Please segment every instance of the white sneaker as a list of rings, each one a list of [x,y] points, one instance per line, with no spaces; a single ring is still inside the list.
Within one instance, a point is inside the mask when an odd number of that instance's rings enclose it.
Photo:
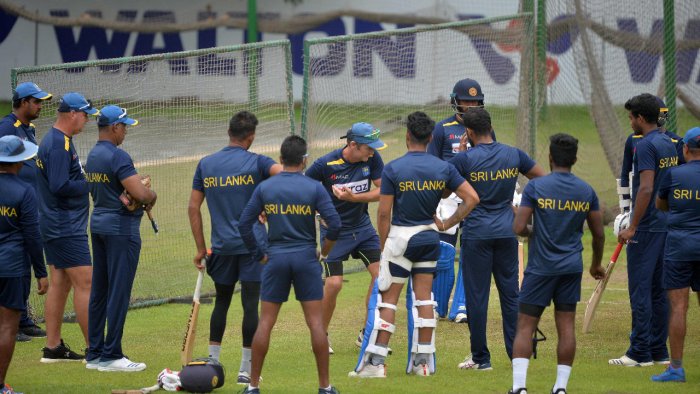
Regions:
[[[115,360],[108,362],[100,362],[98,369],[98,371],[103,372],[135,372],[142,371],[146,369],[146,364],[133,362],[124,356],[123,358]]]
[[[420,363],[422,364],[414,365],[412,368],[412,373],[416,375],[417,376],[426,377],[431,375],[430,371],[427,365]]]
[[[609,365],[623,366],[628,367],[646,367],[655,365],[653,361],[643,362],[638,362],[625,355],[624,355],[619,358],[609,360]]]
[[[355,344],[359,349],[360,347],[361,349],[364,338],[364,329],[365,328],[361,329],[355,342]],[[390,347],[387,347],[388,355],[391,355],[393,351]],[[334,353],[329,353],[332,354]]]
[[[85,361],[86,367],[86,369],[93,370],[97,370],[99,366],[100,360],[101,359],[97,358],[96,359],[88,361]]]
[[[458,369],[469,369],[483,371],[488,371],[493,369],[490,362],[487,362],[482,364],[478,364],[474,362],[471,355],[468,355],[464,360],[464,361],[458,364]]]
[[[456,323],[466,323],[468,322],[467,317],[468,319],[467,314],[463,313],[458,313],[455,318],[454,321]]]
[[[360,372],[352,371],[348,373],[348,377],[371,378],[386,378],[386,367],[384,364],[378,365],[373,365],[370,363],[366,363]]]

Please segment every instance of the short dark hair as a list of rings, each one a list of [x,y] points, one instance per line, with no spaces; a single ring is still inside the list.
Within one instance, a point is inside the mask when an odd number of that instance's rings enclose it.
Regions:
[[[31,98],[31,96],[30,96],[19,99],[13,100],[12,103],[12,107],[13,109],[17,109],[21,107],[23,101],[29,101]]]
[[[477,135],[486,135],[491,133],[492,129],[491,121],[491,117],[488,111],[483,108],[473,107],[468,109],[462,116],[464,123],[465,127],[471,129]]]
[[[307,142],[301,137],[296,135],[292,135],[285,138],[281,146],[280,153],[282,164],[292,166],[297,166],[301,164],[307,152]]]
[[[644,93],[633,97],[626,102],[624,107],[628,111],[635,117],[640,116],[648,123],[657,124],[659,117],[660,109],[658,101],[656,97],[648,93]]]
[[[228,132],[229,136],[237,140],[241,140],[247,137],[251,134],[255,133],[256,127],[258,124],[258,120],[254,114],[248,111],[240,111],[230,119]]]
[[[426,114],[420,111],[416,111],[408,115],[407,120],[407,128],[409,132],[409,136],[412,142],[422,144],[427,144],[435,126],[435,122]]]
[[[578,140],[574,137],[568,134],[562,133],[558,133],[550,137],[550,154],[555,165],[561,167],[572,167],[576,160],[578,147]]]

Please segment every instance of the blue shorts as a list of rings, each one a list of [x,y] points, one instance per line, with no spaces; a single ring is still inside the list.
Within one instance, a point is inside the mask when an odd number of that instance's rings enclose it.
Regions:
[[[45,242],[44,247],[47,263],[54,266],[57,269],[63,269],[72,268],[80,266],[92,266],[91,257],[89,248],[87,235],[80,235],[54,239]]]
[[[253,260],[250,254],[224,255],[218,255],[214,253],[209,258],[207,262],[207,272],[215,283],[223,285],[232,286],[238,281],[247,282],[261,282],[262,264]]]
[[[26,299],[25,294],[29,294],[29,289],[24,278],[22,277],[0,277],[0,306],[10,309],[21,311],[26,310]]]
[[[360,259],[367,268],[368,264],[379,262],[381,254],[379,240],[376,230],[371,226],[367,226],[353,231],[341,231],[341,232],[333,248],[329,254],[325,264],[326,276],[343,276],[343,271],[342,262],[346,260],[351,256],[356,259]],[[325,239],[326,229],[321,226],[320,229],[321,245]]]
[[[301,251],[279,254],[268,255],[269,260],[264,266],[262,271],[261,300],[267,302],[282,303],[287,301],[293,283],[297,301],[314,301],[323,299],[323,282],[321,276],[321,266],[316,256],[315,247]]]
[[[440,234],[435,231],[424,231],[416,234],[410,238],[403,256],[413,263],[425,263],[418,266],[413,266],[410,272],[397,264],[390,262],[389,266],[391,275],[395,277],[406,278],[414,274],[434,274],[437,270],[437,261],[440,255],[441,248],[440,245]]]
[[[694,292],[700,291],[700,261],[681,261],[669,260],[664,262],[663,275],[663,287],[668,290],[677,289],[682,289],[690,286]]]
[[[525,272],[519,295],[519,303],[547,307],[552,300],[555,305],[560,304],[577,304],[580,299],[581,289],[582,273],[576,273],[551,276],[539,275]]]

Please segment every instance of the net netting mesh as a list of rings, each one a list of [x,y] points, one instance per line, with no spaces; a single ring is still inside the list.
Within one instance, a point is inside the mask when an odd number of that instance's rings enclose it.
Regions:
[[[71,91],[79,91],[98,108],[108,104],[115,104],[125,108],[141,124],[130,128],[122,148],[130,154],[139,173],[152,175],[152,188],[158,192],[158,202],[152,211],[160,227],[159,235],[155,235],[145,214],[141,225],[142,246],[140,260],[132,295],[132,302],[191,296],[196,276],[192,263],[195,250],[190,229],[187,211],[194,172],[199,159],[228,145],[228,123],[232,115],[242,109],[256,113],[259,123],[251,151],[277,158],[281,141],[293,130],[293,103],[291,95],[291,63],[288,40],[258,44],[216,49],[216,51],[175,54],[166,59],[162,56],[143,57],[136,60],[126,58],[107,61],[17,70],[17,83],[32,81],[55,95],[54,99],[44,104],[41,117],[35,121],[39,141],[52,126],[60,96]],[[73,140],[83,164],[97,139],[97,124],[93,119]],[[43,300],[32,293],[31,304],[37,317],[43,316]],[[205,203],[202,209],[207,246],[210,232],[209,215]],[[206,281],[205,293],[214,289],[210,281]]]

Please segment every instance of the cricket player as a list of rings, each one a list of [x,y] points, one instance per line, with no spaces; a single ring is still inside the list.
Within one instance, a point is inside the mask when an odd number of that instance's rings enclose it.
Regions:
[[[378,151],[387,147],[379,138],[381,132],[370,124],[361,122],[353,124],[344,137],[347,141],[346,146],[331,152],[316,160],[305,172],[307,176],[322,183],[341,218],[342,226],[338,241],[330,254],[322,261],[325,271],[325,279],[323,303],[324,326],[327,333],[335,309],[337,297],[342,288],[343,280],[343,262],[350,257],[361,259],[371,276],[369,287],[365,301],[368,302],[373,285],[379,271],[378,264],[380,256],[379,239],[368,215],[368,202],[379,201],[379,190],[384,163]],[[355,344],[360,347],[363,334],[361,329]],[[321,239],[324,239],[326,229],[323,223],[320,228]],[[333,350],[329,345],[329,353],[333,354]]]
[[[632,315],[632,331],[630,335],[630,346],[623,356],[609,360],[609,365],[628,366],[651,366],[655,363],[668,364],[669,358],[666,342],[668,334],[668,300],[662,284],[663,256],[667,232],[667,222],[666,213],[656,209],[653,199],[659,188],[661,181],[669,169],[678,165],[678,159],[676,147],[669,136],[660,132],[657,123],[659,116],[659,104],[654,96],[648,93],[633,97],[625,103],[631,126],[637,135],[644,136],[636,145],[633,162],[632,194],[634,198],[629,228],[619,231],[618,242],[627,244],[628,285]]]
[[[477,192],[481,202],[467,218],[462,227],[460,263],[462,267],[466,302],[469,307],[469,321],[471,352],[458,367],[462,369],[487,370],[492,369],[486,335],[488,304],[491,285],[492,274],[499,292],[505,346],[508,356],[512,358],[512,344],[515,334],[517,318],[518,276],[518,241],[512,230],[513,214],[513,194],[518,176],[522,174],[531,179],[544,175],[543,169],[521,150],[493,141],[491,134],[492,127],[489,113],[481,108],[474,108],[465,113],[463,117],[469,139],[475,144],[472,148],[457,155],[450,161]]]
[[[323,324],[322,304],[323,290],[320,266],[316,249],[315,211],[319,212],[326,225],[325,237],[320,254],[322,259],[328,256],[337,240],[341,225],[341,220],[333,205],[327,192],[321,184],[303,175],[302,171],[306,167],[307,143],[300,136],[288,136],[282,144],[280,158],[284,170],[279,175],[263,182],[256,188],[240,219],[240,233],[255,262],[265,264],[262,272],[261,317],[253,342],[253,352],[251,381],[244,393],[259,393],[260,373],[269,347],[270,335],[282,305],[287,301],[292,284],[297,299],[300,303],[309,329],[319,377],[319,394],[333,394],[338,392],[329,382],[329,358],[327,337]],[[257,241],[253,233],[253,227],[262,212],[267,216],[269,245],[265,251],[265,245]]]
[[[668,230],[664,255],[663,285],[667,292],[671,307],[669,326],[669,340],[671,356],[670,364],[664,373],[652,376],[652,380],[658,382],[685,382],[685,371],[682,364],[686,325],[686,318],[689,300],[689,288],[696,292],[700,292],[700,252],[697,247],[700,243],[700,126],[687,131],[684,137],[683,153],[686,164],[670,169],[661,182],[655,206],[662,211],[668,211]]]
[[[15,135],[26,141],[36,144],[36,130],[31,121],[38,118],[44,102],[51,99],[52,95],[42,90],[35,84],[31,82],[24,82],[16,86],[12,102],[12,112],[0,120],[0,137],[7,135]],[[17,342],[29,341],[34,337],[46,337],[46,332],[42,329],[29,317],[26,308],[22,313],[17,334]],[[20,179],[32,185],[36,191],[36,160],[25,160],[19,174]],[[40,288],[45,293],[48,288],[48,279],[45,266],[41,265],[38,271],[34,273]],[[31,270],[27,270],[25,277],[27,293],[26,298],[28,307],[29,291],[31,284]]]
[[[422,376],[429,376],[435,373],[435,329],[437,321],[433,310],[435,302],[431,292],[433,278],[440,249],[438,229],[443,230],[458,223],[479,203],[479,198],[473,188],[460,176],[452,165],[425,152],[435,124],[433,120],[423,112],[414,112],[408,116],[406,138],[407,153],[387,165],[383,171],[377,220],[382,250],[379,276],[371,298],[363,342],[357,365],[348,376],[366,378],[384,378],[386,374],[386,358],[391,335],[395,330],[395,316],[398,299],[403,286],[407,283],[408,334],[409,340],[406,372]],[[449,195],[453,191],[464,201],[448,219],[441,220],[434,215],[441,197]]]
[[[258,322],[258,302],[260,295],[261,267],[257,261],[253,260],[240,235],[238,226],[241,213],[257,186],[264,180],[280,172],[282,167],[269,157],[248,152],[255,138],[258,121],[255,115],[247,111],[240,111],[230,119],[228,130],[229,144],[221,150],[202,159],[199,163],[195,172],[188,211],[191,228],[197,250],[193,262],[198,269],[203,269],[201,262],[207,252],[202,223],[201,205],[206,199],[211,221],[211,253],[206,268],[215,285],[216,298],[210,321],[209,356],[219,361],[228,313],[236,283],[241,282],[241,301],[243,308],[242,331],[242,352],[237,383],[246,384],[250,382],[251,345]],[[264,239],[264,225],[259,223],[254,227],[260,238]]]
[[[119,147],[126,137],[128,127],[138,125],[138,120],[128,117],[126,109],[113,105],[108,105],[101,109],[98,121],[99,139],[89,154],[86,165],[86,176],[93,202],[90,224],[93,258],[92,286],[89,307],[89,347],[86,356],[86,368],[101,371],[133,372],[145,370],[147,364],[130,361],[122,351],[122,335],[141,249],[140,224],[144,209],[150,209],[156,202],[157,194],[143,184],[128,153]],[[125,190],[134,204],[133,209],[130,204],[125,205],[119,198]]]
[[[89,206],[88,185],[77,151],[73,143],[73,137],[81,132],[91,116],[100,114],[81,93],[71,92],[64,95],[59,102],[56,122],[43,138],[39,146],[37,162],[37,188],[39,196],[39,222],[46,258],[50,271],[50,283],[45,306],[47,342],[40,362],[47,363],[84,360],[84,355],[71,351],[61,338],[61,327],[66,301],[72,287],[76,316],[87,345],[88,342],[88,306],[91,288],[92,267],[87,234],[87,226]]]
[[[18,175],[24,166],[23,162],[34,157],[38,149],[35,144],[15,136],[2,136],[0,140],[0,210],[0,272],[0,394],[14,394],[15,392],[5,381],[14,350],[17,331],[22,311],[26,309],[26,295],[29,291],[24,277],[29,269],[28,265],[32,265],[37,273],[37,268],[45,266],[39,233],[35,191],[31,185],[23,181]],[[46,286],[39,285],[38,294],[46,293]]]
[[[575,322],[576,306],[580,298],[583,267],[582,252],[583,223],[587,222],[592,235],[592,246],[593,252],[590,273],[595,279],[602,279],[606,273],[601,263],[605,239],[602,215],[596,193],[590,185],[570,172],[577,159],[578,140],[568,134],[556,134],[550,137],[549,157],[551,173],[528,183],[523,192],[522,199],[512,226],[516,234],[529,237],[528,262],[519,296],[518,326],[513,346],[513,379],[512,394],[526,394],[526,379],[529,360],[533,352],[532,339],[544,310],[553,300],[558,335],[557,358],[557,378],[552,390],[553,394],[565,394],[574,359],[576,346],[575,335]],[[528,225],[534,215],[534,226],[531,231]]]

